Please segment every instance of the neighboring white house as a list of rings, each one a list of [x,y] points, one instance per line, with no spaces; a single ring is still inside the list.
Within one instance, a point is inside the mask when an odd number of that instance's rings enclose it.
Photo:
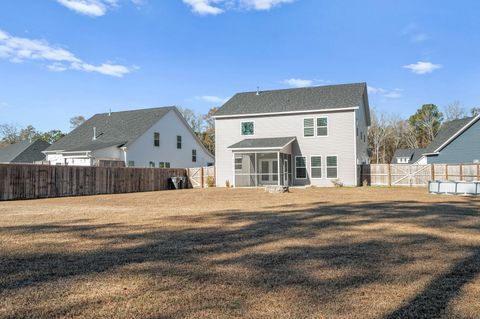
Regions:
[[[425,156],[423,155],[426,151],[425,147],[420,149],[397,149],[394,154],[392,159],[391,164],[411,164],[422,165],[427,164],[427,160]]]
[[[223,105],[215,114],[216,140],[216,180],[217,186],[233,185],[237,187],[252,187],[266,185],[304,185],[333,186],[337,181],[349,186],[359,185],[359,164],[369,163],[367,132],[370,121],[370,115],[366,83],[347,84],[279,90],[238,93]]]
[[[46,160],[53,165],[67,165],[90,166],[98,165],[100,160],[116,160],[124,161],[126,166],[144,167],[181,168],[208,166],[214,164],[214,157],[206,149],[175,106],[97,114],[45,150]]]

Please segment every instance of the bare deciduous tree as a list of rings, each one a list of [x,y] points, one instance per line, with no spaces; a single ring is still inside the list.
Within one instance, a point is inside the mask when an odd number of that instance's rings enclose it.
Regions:
[[[449,121],[459,119],[465,118],[467,115],[467,111],[462,105],[459,101],[453,101],[453,102],[445,106],[444,110],[445,120]]]

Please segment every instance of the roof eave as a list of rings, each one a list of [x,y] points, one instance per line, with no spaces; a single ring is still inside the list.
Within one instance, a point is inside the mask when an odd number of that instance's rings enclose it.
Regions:
[[[303,110],[293,111],[277,112],[257,113],[241,114],[219,115],[214,115],[212,116],[216,119],[227,118],[250,117],[265,116],[277,115],[300,114],[316,113],[337,112],[344,111],[355,110],[359,109],[359,106],[354,106],[356,107],[338,108],[323,109]]]

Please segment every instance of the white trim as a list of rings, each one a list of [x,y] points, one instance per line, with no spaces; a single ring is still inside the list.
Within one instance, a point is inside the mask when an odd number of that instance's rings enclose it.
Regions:
[[[255,136],[256,126],[255,121],[253,120],[249,120],[247,121],[241,121],[240,124],[240,135],[243,136]],[[242,124],[244,123],[253,123],[253,134],[246,135],[242,134]]]
[[[436,149],[435,149],[433,153],[428,153],[422,155],[434,155],[434,153],[438,153],[441,150],[453,140],[455,139],[477,121],[480,119],[480,114],[475,117],[472,120],[459,130],[445,142],[442,144]]]
[[[359,163],[358,157],[358,153],[357,144],[359,136],[357,135],[358,129],[358,121],[356,111],[353,113],[354,119],[353,117],[354,129],[353,133],[354,139],[354,182],[355,186],[359,186],[358,174],[357,169],[358,171],[358,161]],[[338,156],[337,158],[337,167],[338,165]],[[337,178],[338,176],[338,167],[337,169]]]
[[[345,108],[323,109],[306,110],[296,111],[275,112],[263,113],[255,113],[243,114],[225,115],[221,115],[213,116],[214,118],[219,119],[223,118],[244,117],[268,116],[275,115],[301,114],[310,113],[335,112],[339,112],[347,110],[354,110],[359,109],[359,105],[354,107]]]
[[[321,155],[310,155],[310,178],[313,179],[317,180],[322,179],[324,178],[323,171],[323,156]],[[321,177],[313,177],[312,170],[312,157],[320,157],[321,161],[320,169]],[[317,168],[319,167],[314,167]]]
[[[308,157],[306,156],[295,156],[295,161],[294,165],[295,173],[295,179],[304,180],[306,180],[308,176],[308,160],[307,162]],[[305,170],[306,174],[305,178],[301,178],[297,177],[297,168],[296,159],[301,157],[301,158],[305,158]],[[299,167],[302,168],[304,167]]]
[[[325,178],[329,180],[333,180],[338,179],[339,173],[338,175],[338,171],[339,163],[338,164],[339,159],[338,155],[326,155],[325,158]],[[336,165],[337,173],[335,178],[328,177],[328,171],[329,165],[328,167],[328,161],[327,157],[336,157]],[[331,167],[333,168],[333,166],[329,166]]]
[[[315,131],[316,129],[315,117],[305,117],[303,118],[302,118],[303,136],[303,138],[312,138],[316,137]],[[305,120],[308,119],[313,119],[313,128],[312,126],[313,131],[313,135],[311,136],[305,136]]]
[[[226,148],[233,151],[250,150],[281,150],[296,140],[296,138],[292,138],[292,140],[291,140],[284,145],[279,147],[257,147],[239,148]]]

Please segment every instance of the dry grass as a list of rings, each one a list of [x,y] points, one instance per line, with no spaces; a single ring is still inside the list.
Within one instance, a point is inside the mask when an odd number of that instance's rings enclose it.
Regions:
[[[480,318],[480,200],[472,198],[428,195],[424,189],[342,188],[338,189],[296,189],[290,194],[269,194],[254,189],[208,189],[7,202],[0,202],[0,317],[171,318],[228,317],[261,318],[401,318],[411,317]]]

